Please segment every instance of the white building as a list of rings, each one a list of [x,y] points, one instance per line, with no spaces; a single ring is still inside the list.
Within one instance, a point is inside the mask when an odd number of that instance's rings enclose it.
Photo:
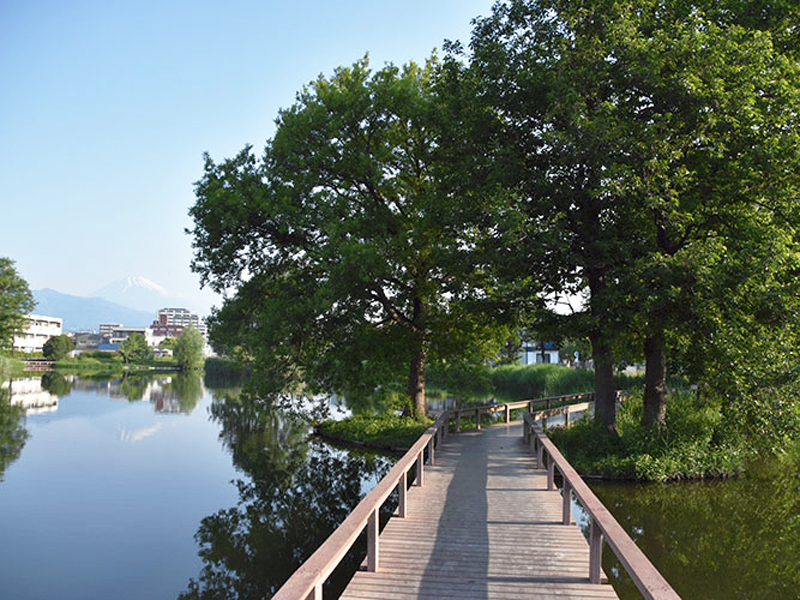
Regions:
[[[44,343],[51,337],[62,335],[62,326],[63,322],[62,318],[39,315],[33,314],[25,315],[26,323],[24,332],[20,335],[14,337],[12,346],[14,350],[22,351],[28,353],[39,352],[43,350]]]
[[[523,341],[520,356],[520,362],[523,364],[559,364],[560,359],[559,354],[554,342]]]
[[[152,329],[148,327],[129,327],[119,326],[112,329],[109,338],[110,343],[115,344],[121,344],[129,337],[134,334],[141,334],[143,335],[148,346],[153,347],[157,346],[163,339],[163,337],[155,336]]]

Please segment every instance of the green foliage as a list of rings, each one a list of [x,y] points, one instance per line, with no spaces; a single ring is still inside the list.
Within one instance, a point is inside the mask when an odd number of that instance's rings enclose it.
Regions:
[[[207,357],[204,363],[204,381],[207,386],[220,387],[240,386],[246,379],[249,375],[250,369],[230,358],[218,357]]]
[[[53,336],[46,341],[43,346],[43,354],[45,358],[55,361],[59,361],[67,357],[70,352],[74,349],[75,345],[73,339],[69,336],[65,334],[57,336]]]
[[[498,394],[510,400],[519,400],[586,392],[593,390],[593,372],[588,370],[569,368],[564,366],[551,364],[517,365],[502,365],[490,370],[489,375],[493,390]]]
[[[0,256],[0,349],[10,348],[12,344],[14,335],[24,331],[25,325],[24,315],[31,312],[35,306],[35,302],[26,281],[20,276],[14,267],[14,261]]]
[[[171,337],[167,337],[159,343],[159,348],[164,349],[174,349],[175,345],[177,342],[178,338],[174,336],[169,336]]]
[[[212,344],[229,355],[252,363],[256,376],[252,381],[265,393],[306,385],[312,390],[334,391],[367,396],[380,386],[407,380],[416,410],[424,413],[422,377],[427,363],[474,361],[485,356],[494,339],[496,313],[479,307],[486,296],[487,273],[475,267],[476,220],[482,217],[483,197],[452,193],[453,163],[441,141],[452,124],[438,94],[435,59],[422,67],[412,64],[399,68],[392,64],[372,73],[365,59],[308,84],[298,95],[295,105],[279,113],[276,133],[259,160],[248,147],[234,158],[216,164],[207,155],[204,176],[196,185],[197,202],[191,209],[195,254],[192,267],[215,290],[231,288],[236,291],[210,319]]]
[[[204,358],[203,351],[205,343],[201,333],[194,326],[190,325],[182,330],[173,349],[173,356],[182,370],[201,369],[204,364]]]
[[[119,351],[122,356],[126,364],[139,361],[148,360],[153,357],[153,350],[149,347],[143,334],[139,333],[132,333],[121,345]]]
[[[360,443],[372,448],[391,449],[407,449],[413,445],[432,423],[430,419],[418,419],[411,417],[398,416],[392,413],[385,413],[380,415],[359,415],[339,421],[326,421],[320,425],[320,431],[323,435],[344,441]]]
[[[674,393],[668,406],[666,428],[641,426],[642,393],[633,394],[620,407],[617,418],[618,437],[606,435],[587,417],[567,429],[552,429],[548,433],[570,462],[581,472],[612,478],[617,477],[652,481],[737,475],[745,469],[747,461],[753,457],[755,449],[751,443],[752,439],[741,434],[735,424],[725,419],[722,401],[699,398],[694,393]]]

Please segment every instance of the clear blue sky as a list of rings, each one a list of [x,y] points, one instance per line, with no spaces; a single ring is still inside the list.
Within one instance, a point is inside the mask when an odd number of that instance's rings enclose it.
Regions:
[[[193,184],[202,174],[202,152],[207,151],[217,160],[231,156],[249,142],[259,151],[273,132],[278,109],[292,105],[296,91],[321,73],[327,75],[369,53],[372,66],[423,60],[447,38],[468,43],[472,18],[489,13],[494,0],[314,1],[307,0],[185,1],[80,1],[2,0],[0,8],[0,256],[10,257],[33,290],[48,287],[66,293],[86,296],[106,284],[130,274],[148,277],[171,291],[191,298],[202,309],[220,301],[209,291],[200,292],[198,278],[190,271],[191,239],[182,232],[192,224],[186,213],[194,201]]]

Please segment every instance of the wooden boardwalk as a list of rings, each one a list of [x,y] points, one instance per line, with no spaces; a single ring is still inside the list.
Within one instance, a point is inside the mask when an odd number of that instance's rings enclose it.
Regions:
[[[612,586],[589,583],[589,547],[577,525],[562,525],[562,499],[558,491],[547,491],[547,471],[535,469],[536,461],[522,440],[522,425],[498,425],[475,432],[450,435],[435,455],[435,465],[425,465],[424,487],[411,487],[408,496],[408,514],[406,518],[392,518],[380,534],[380,565],[377,572],[358,571],[341,597],[346,600],[427,598],[442,600],[539,598],[544,599],[578,598],[584,600],[617,598]]]

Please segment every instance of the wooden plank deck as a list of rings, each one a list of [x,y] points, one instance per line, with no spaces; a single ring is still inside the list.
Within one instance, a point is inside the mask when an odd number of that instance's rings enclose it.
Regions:
[[[547,599],[578,598],[584,600],[617,598],[611,585],[589,584],[589,547],[577,525],[561,525],[561,494],[557,491],[547,491],[546,471],[535,469],[536,462],[523,442],[521,424],[498,425],[475,432],[452,434],[435,454],[435,466],[425,465],[424,486],[410,488],[408,498],[408,517],[393,517],[380,534],[379,568],[377,572],[357,571],[341,598],[345,600],[428,598],[441,600],[542,598]]]

